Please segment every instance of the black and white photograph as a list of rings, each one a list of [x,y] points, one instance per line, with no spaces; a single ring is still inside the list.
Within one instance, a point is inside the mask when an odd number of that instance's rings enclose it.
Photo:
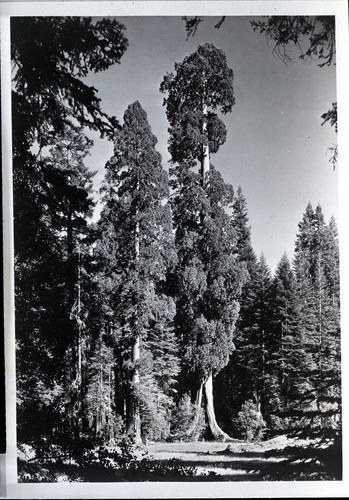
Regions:
[[[202,496],[219,496],[220,487],[241,488],[242,483],[249,485],[249,496],[266,496],[268,489],[291,482],[299,491],[323,494],[343,485],[348,473],[343,470],[343,377],[346,355],[343,349],[343,286],[340,175],[345,166],[338,134],[341,129],[338,68],[338,10],[296,9],[235,11],[219,7],[186,9],[185,2],[169,2],[169,14],[145,1],[138,13],[134,6],[104,11],[94,1],[95,9],[71,10],[19,12],[6,18],[10,76],[3,85],[3,113],[10,115],[4,182],[5,235],[12,237],[4,280],[10,291],[5,300],[7,422],[12,469],[7,465],[6,482],[22,493],[39,484],[41,497],[76,485],[87,499],[99,482],[96,498],[118,497],[119,486],[130,488],[122,496],[132,498],[132,487],[163,485],[162,498],[202,491]]]

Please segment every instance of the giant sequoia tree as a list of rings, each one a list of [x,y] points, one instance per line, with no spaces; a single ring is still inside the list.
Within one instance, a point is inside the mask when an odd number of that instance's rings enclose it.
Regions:
[[[225,54],[210,43],[198,47],[197,51],[175,65],[175,74],[167,74],[161,85],[161,91],[168,93],[164,101],[170,126],[169,148],[172,158],[172,185],[174,192],[172,203],[176,233],[176,245],[179,262],[176,272],[177,294],[177,328],[183,351],[184,368],[190,375],[191,387],[196,389],[197,414],[189,435],[197,423],[204,388],[206,403],[206,414],[212,435],[219,440],[229,438],[217,425],[213,403],[213,378],[227,363],[233,346],[233,334],[238,311],[238,299],[241,291],[242,275],[235,253],[235,233],[226,209],[233,203],[233,190],[210,165],[210,154],[216,152],[225,139],[226,131],[224,124],[214,111],[219,110],[224,114],[230,111],[234,103],[233,88],[233,72],[227,65]],[[192,171],[198,161],[200,165],[199,175]]]
[[[167,174],[161,166],[161,157],[155,148],[157,140],[151,131],[146,114],[137,100],[126,109],[122,130],[116,132],[114,154],[105,167],[107,171],[104,184],[104,199],[105,205],[100,222],[101,234],[101,256],[105,263],[103,279],[109,281],[109,306],[115,327],[119,349],[125,351],[124,361],[128,361],[128,365],[132,379],[130,384],[131,392],[128,420],[129,432],[134,433],[137,443],[141,438],[141,415],[145,419],[151,412],[154,419],[165,409],[160,406],[169,397],[174,378],[178,371],[171,325],[175,311],[173,300],[165,294],[166,275],[175,260],[170,207],[165,202],[169,194]],[[155,407],[151,408],[152,401]]]

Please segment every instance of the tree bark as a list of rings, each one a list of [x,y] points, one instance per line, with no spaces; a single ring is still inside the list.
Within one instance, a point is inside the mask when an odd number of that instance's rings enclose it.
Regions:
[[[75,352],[75,376],[76,398],[76,436],[78,440],[81,434],[82,426],[82,400],[83,402],[82,393],[82,333],[83,323],[81,319],[81,268],[80,247],[78,244],[78,268],[77,289],[76,310],[75,314],[76,328],[76,334],[75,345],[73,348]]]
[[[139,381],[139,375],[138,364],[140,357],[140,346],[139,348],[140,340],[138,335],[132,347],[132,362],[135,366],[134,371],[132,378],[133,393],[132,398],[131,407],[130,424],[128,430],[128,434],[133,436],[136,444],[141,444],[141,423],[139,405],[138,399]]]
[[[133,393],[131,397],[131,408],[130,423],[128,433],[133,436],[136,444],[141,444],[141,423],[139,403],[139,384],[140,380],[139,375],[139,370],[138,366],[140,358],[140,337],[138,327],[138,310],[137,303],[136,301],[135,310],[135,339],[132,347],[131,360],[134,367],[134,370],[132,378],[132,385]],[[140,227],[137,219],[135,230],[135,260],[138,265],[140,253]],[[137,189],[139,189],[139,181],[137,181]],[[138,216],[138,208],[136,211],[136,216]],[[138,302],[138,296],[136,300]]]
[[[208,171],[209,171],[210,159],[209,147],[208,144],[204,144],[202,152],[201,169],[202,182],[204,186],[205,180],[205,176]],[[203,103],[203,119],[202,132],[204,136],[206,136],[207,141],[208,141],[207,132],[207,114],[208,112],[207,108],[207,104]]]
[[[195,415],[193,421],[188,430],[186,434],[187,434],[188,437],[194,437],[199,421],[201,405],[203,405],[202,404],[203,382],[201,382],[200,386],[197,391],[196,395],[195,406]]]
[[[78,270],[77,293],[77,320],[78,326],[77,349],[78,353],[77,360],[77,378],[79,390],[81,393],[82,375],[82,348],[81,344],[82,338],[82,331],[81,308],[81,262],[80,245],[78,245]]]
[[[218,425],[216,420],[213,401],[213,378],[211,373],[204,383],[205,396],[206,400],[206,414],[210,430],[215,440],[226,441],[231,441],[230,436],[223,431]]]

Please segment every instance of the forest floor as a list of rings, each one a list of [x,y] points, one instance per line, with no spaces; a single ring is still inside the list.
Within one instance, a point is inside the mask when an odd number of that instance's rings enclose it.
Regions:
[[[81,481],[85,482],[122,481],[240,481],[330,480],[338,479],[338,466],[332,473],[317,460],[309,457],[317,446],[317,440],[291,439],[285,436],[279,436],[270,440],[252,443],[242,441],[222,442],[207,441],[189,442],[150,443],[138,450],[136,460],[141,466],[131,469],[123,469],[107,466],[100,461],[94,465],[79,466],[73,463],[51,463],[38,461],[34,464],[23,457],[19,457],[20,481],[37,482]],[[141,460],[147,452],[146,462],[143,466]],[[108,447],[109,453],[118,449],[114,447]],[[299,459],[295,459],[294,452],[296,448]],[[189,475],[188,470],[192,471]]]
[[[198,475],[204,480],[211,479],[223,481],[254,481],[272,479],[276,472],[284,472],[285,462],[288,458],[287,450],[283,453],[284,448],[295,445],[301,449],[306,449],[313,444],[310,440],[292,440],[283,435],[271,440],[254,443],[250,443],[242,441],[236,441],[227,443],[206,441],[173,443],[156,443],[148,445],[148,451],[153,460],[165,462],[174,458],[181,460],[185,465],[195,467]],[[287,464],[287,469],[292,473],[292,464]]]

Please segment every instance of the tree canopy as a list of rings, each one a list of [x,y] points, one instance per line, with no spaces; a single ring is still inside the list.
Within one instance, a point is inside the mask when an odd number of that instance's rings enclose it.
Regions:
[[[165,76],[160,87],[161,92],[168,93],[164,100],[167,118],[170,124],[170,130],[169,149],[173,162],[187,162],[199,160],[201,163],[206,154],[205,147],[214,154],[225,141],[226,137],[226,129],[224,124],[214,111],[218,110],[223,114],[230,113],[235,102],[233,91],[233,71],[228,67],[226,57],[223,51],[211,44],[206,43],[199,46],[195,52],[187,57],[180,63],[175,63],[175,74],[169,73]]]
[[[80,124],[97,130],[102,134],[112,135],[117,122],[102,111],[96,89],[87,85],[82,79],[91,71],[104,71],[114,64],[119,62],[127,47],[128,43],[124,33],[124,26],[116,20],[106,19],[94,21],[90,18],[66,17],[34,17],[30,18],[12,17],[11,22],[12,41],[11,48],[11,55],[14,67],[13,90],[14,136],[20,137],[22,146],[24,138],[30,145],[37,139],[40,149],[48,144],[54,135],[63,131],[65,125],[74,126],[77,120]]]
[[[53,467],[77,468],[84,478],[98,470],[106,480],[126,479],[118,473],[152,474],[151,479],[175,474],[192,477],[193,469],[175,461],[165,465],[136,457],[135,444],[147,449],[149,441],[213,439],[217,440],[274,438],[278,435],[317,437],[320,446],[341,441],[341,419],[339,253],[337,227],[333,217],[326,221],[320,205],[306,207],[296,235],[293,261],[283,254],[273,274],[263,254],[257,259],[253,246],[247,201],[242,188],[229,185],[211,159],[227,138],[224,117],[235,105],[233,72],[223,51],[207,42],[175,65],[173,72],[165,75],[161,84],[169,127],[170,171],[165,170],[146,111],[138,100],[128,105],[120,123],[103,111],[96,89],[86,84],[87,73],[102,71],[119,62],[127,47],[123,25],[109,18],[12,18],[14,171],[17,432],[19,448],[34,458],[20,461],[20,478],[26,480],[33,461]],[[330,20],[299,18],[275,20],[258,21],[254,29],[275,37],[286,36],[280,43],[299,45],[305,57],[317,57],[321,66],[331,63]],[[113,153],[106,165],[100,196],[101,210],[92,223],[94,173],[86,165],[93,144],[86,130],[94,130],[113,143]],[[35,464],[32,480],[48,478]],[[312,47],[307,55],[303,46],[310,35]],[[336,125],[336,114],[330,114],[323,119]],[[193,30],[199,25],[186,18]],[[339,468],[332,477],[340,477]]]

